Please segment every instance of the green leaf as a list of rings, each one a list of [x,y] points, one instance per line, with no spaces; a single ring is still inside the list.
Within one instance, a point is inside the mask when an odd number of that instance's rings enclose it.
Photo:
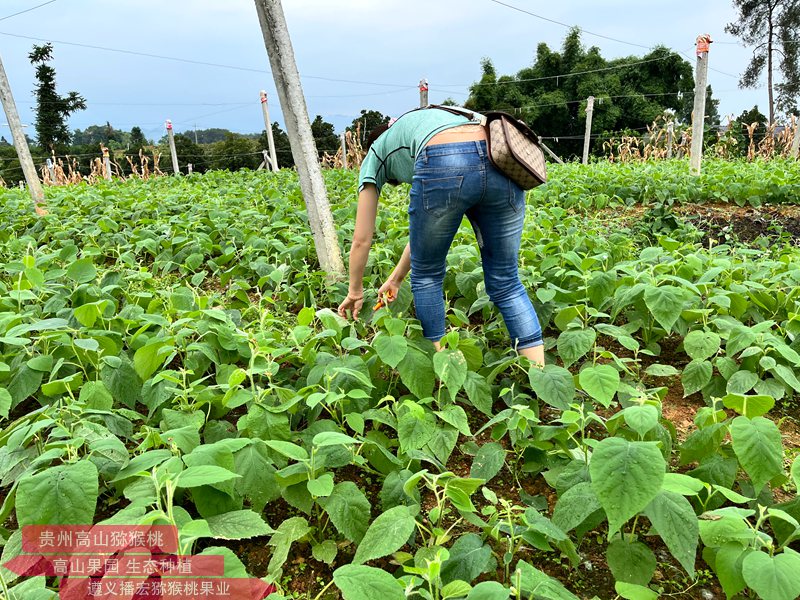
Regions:
[[[681,473],[666,473],[662,486],[662,490],[668,491],[687,496],[698,495],[705,487],[704,483],[698,479]]]
[[[447,583],[457,580],[461,580],[469,582],[492,569],[494,564],[491,547],[483,542],[479,536],[473,533],[467,533],[458,538],[449,550],[450,557],[442,564],[441,577],[443,582]]]
[[[325,431],[315,435],[312,441],[312,445],[318,448],[333,446],[345,446],[359,443],[358,440],[340,432],[330,431]]]
[[[87,283],[95,280],[97,276],[97,270],[91,258],[83,258],[72,263],[68,268],[66,272],[67,277],[77,283]]]
[[[593,489],[608,517],[609,525],[609,537],[616,533],[626,521],[644,509],[655,497],[660,490],[664,478],[666,463],[656,444],[652,442],[632,442],[619,438],[605,438],[597,445],[589,467]]]
[[[362,540],[359,544],[352,562],[358,565],[373,559],[383,557],[401,548],[408,540],[416,528],[415,520],[406,506],[396,506],[378,516],[368,528]]]
[[[134,367],[137,374],[142,381],[147,381],[163,364],[168,356],[160,351],[168,345],[162,340],[156,340],[138,349],[134,355]]]
[[[325,473],[316,478],[307,481],[306,485],[310,494],[315,497],[326,497],[330,495],[334,487],[334,481],[332,473]]]
[[[495,581],[486,581],[480,583],[473,587],[467,597],[467,600],[508,600],[510,594],[510,590],[506,588],[501,584]]]
[[[770,479],[782,473],[783,452],[780,432],[776,424],[762,416],[751,419],[741,416],[734,419],[730,426],[733,449],[742,467],[750,477],[756,492],[760,492],[763,487]]]
[[[629,542],[621,538],[616,538],[607,546],[607,563],[614,576],[615,580],[645,586],[649,583],[653,576],[657,565],[656,558],[651,549],[641,542]]]
[[[281,454],[291,459],[298,461],[307,461],[309,458],[307,451],[302,447],[290,442],[278,440],[264,440],[264,443],[271,448]]]
[[[711,380],[713,368],[711,363],[707,361],[694,360],[687,364],[683,371],[681,378],[684,391],[684,398],[699,391],[708,384]]]
[[[473,406],[486,415],[492,416],[492,401],[493,403],[491,388],[489,384],[484,377],[474,372],[470,371],[467,375],[464,386],[469,401]]]
[[[239,475],[229,470],[222,467],[211,465],[189,467],[181,472],[176,479],[176,486],[182,488],[193,488],[205,485],[210,485],[223,482],[235,478],[239,478]]]
[[[742,571],[745,582],[752,589],[764,600],[795,600],[800,594],[800,554],[790,549],[786,548],[783,553],[772,556],[760,551],[752,552],[745,557],[742,564]]]
[[[400,363],[405,357],[408,351],[408,344],[405,336],[397,335],[380,335],[374,339],[373,345],[380,359],[386,364],[393,368],[397,368]]]
[[[312,529],[305,518],[301,517],[291,517],[280,524],[280,525],[270,539],[269,545],[275,547],[268,565],[268,573],[274,577],[282,567],[288,557],[289,552],[292,544],[306,536]]]
[[[460,350],[446,349],[435,353],[433,360],[434,369],[436,374],[449,391],[452,397],[456,397],[455,396],[464,384],[468,370],[466,359]]]
[[[561,410],[567,410],[575,395],[575,389],[573,376],[567,369],[554,365],[547,365],[543,368],[534,365],[529,369],[528,374],[531,386],[539,399],[552,406]]]
[[[36,474],[22,478],[19,482],[16,497],[16,511],[17,521],[20,527],[28,525],[83,525],[93,523],[99,487],[97,467],[90,461],[85,459],[74,463],[52,467]]]
[[[413,347],[409,347],[405,356],[401,362],[397,366],[401,381],[416,398],[420,399],[432,396],[435,385],[435,374],[431,359],[428,355]]]
[[[403,584],[386,571],[371,567],[351,564],[339,567],[333,574],[334,582],[341,592],[344,600],[405,600],[405,596]]]
[[[562,332],[557,339],[557,346],[558,352],[564,363],[565,367],[568,367],[590,351],[596,339],[596,333],[594,329],[572,329]]]
[[[790,473],[796,487],[800,492],[800,456],[797,456],[793,461]]]
[[[12,403],[12,399],[11,395],[6,388],[0,388],[0,416],[4,418],[8,418]]]
[[[772,371],[774,375],[788,386],[795,390],[796,392],[800,392],[800,381],[795,375],[792,369],[779,363]]]
[[[262,440],[255,440],[247,446],[234,453],[234,471],[242,477],[235,480],[234,488],[236,493],[249,499],[251,508],[257,513],[261,513],[268,502],[279,497],[280,489],[275,478],[276,468],[272,465],[266,445]]]
[[[579,373],[579,382],[583,390],[606,407],[610,405],[614,396],[619,388],[620,382],[619,372],[613,367],[609,365],[597,365],[585,368]]]
[[[723,399],[724,406],[734,410],[741,415],[751,418],[762,416],[774,407],[775,399],[770,396],[762,395],[745,395],[737,393],[732,393],[726,395]]]
[[[683,342],[686,353],[691,358],[695,360],[704,360],[713,356],[718,352],[721,344],[721,339],[719,335],[710,331],[695,330],[688,333]]]
[[[601,505],[590,482],[581,482],[571,487],[559,497],[553,510],[552,522],[563,531],[569,531],[579,526],[592,514],[601,509]]]
[[[615,584],[615,590],[620,597],[626,600],[656,600],[659,598],[659,594],[647,587],[622,581],[617,581]]]
[[[525,598],[529,597],[544,600],[579,600],[577,596],[568,591],[559,581],[525,562],[521,560],[516,564],[516,569],[520,577],[520,583],[519,587]]]
[[[653,364],[648,366],[645,372],[648,375],[655,377],[671,377],[680,374],[680,371],[674,367],[670,365],[658,364]]]
[[[506,453],[504,449],[499,443],[493,442],[489,442],[482,445],[479,449],[473,461],[470,471],[470,477],[485,480],[487,482],[497,475],[505,463]]]
[[[697,518],[691,504],[681,495],[666,491],[661,491],[646,508],[644,512],[672,554],[686,570],[690,577],[694,577],[694,571],[699,533],[699,527]]]
[[[436,431],[437,423],[436,417],[431,413],[417,405],[418,410],[407,410],[398,418],[398,437],[402,451],[415,450],[423,448],[433,437]]]
[[[745,589],[747,585],[742,574],[742,566],[744,558],[754,550],[747,548],[743,548],[741,544],[736,542],[731,542],[724,545],[717,550],[713,560],[714,571],[718,578],[727,597],[731,598]]]
[[[647,404],[642,405],[634,405],[630,406],[623,411],[623,416],[626,423],[630,428],[642,437],[658,425],[658,421],[659,417],[658,410],[655,406]]]
[[[245,509],[208,517],[206,519],[209,528],[214,538],[219,539],[233,540],[246,539],[259,536],[265,536],[274,533],[260,515],[249,509]]]
[[[88,381],[81,387],[79,400],[85,403],[87,409],[102,410],[111,410],[113,403],[113,398],[108,389],[102,381]]]
[[[327,539],[318,544],[312,544],[312,555],[314,559],[329,565],[332,565],[338,553],[338,547],[335,541],[330,539]]]
[[[731,376],[727,383],[726,390],[728,393],[739,394],[747,394],[758,383],[759,379],[758,375],[748,370],[739,370]]]
[[[668,285],[661,286],[647,286],[644,293],[644,297],[645,303],[659,324],[669,333],[682,312],[684,302],[682,290],[674,286]]]
[[[368,528],[370,520],[371,507],[368,499],[355,483],[346,481],[336,485],[330,495],[320,501],[337,531],[350,541],[357,543],[361,542]]]

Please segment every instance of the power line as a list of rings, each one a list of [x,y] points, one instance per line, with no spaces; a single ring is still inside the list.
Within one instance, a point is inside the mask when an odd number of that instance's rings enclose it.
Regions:
[[[48,0],[48,1],[33,7],[11,14],[4,17],[0,18],[0,22],[22,14],[33,11],[44,6],[51,4],[58,0]]]

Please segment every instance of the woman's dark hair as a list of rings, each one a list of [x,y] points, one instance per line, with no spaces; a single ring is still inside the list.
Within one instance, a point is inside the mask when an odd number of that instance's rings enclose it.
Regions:
[[[381,124],[370,131],[369,135],[368,135],[364,149],[368,150],[381,134],[382,134],[389,128],[389,124]]]

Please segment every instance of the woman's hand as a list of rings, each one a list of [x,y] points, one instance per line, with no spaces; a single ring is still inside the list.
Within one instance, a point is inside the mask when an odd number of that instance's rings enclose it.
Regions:
[[[360,312],[363,306],[364,299],[363,294],[357,295],[349,293],[345,299],[340,305],[338,309],[338,314],[347,320],[347,310],[351,311],[353,319],[357,319]]]
[[[378,297],[383,303],[383,305],[387,305],[397,299],[399,290],[402,284],[402,280],[398,281],[391,277],[378,289]]]

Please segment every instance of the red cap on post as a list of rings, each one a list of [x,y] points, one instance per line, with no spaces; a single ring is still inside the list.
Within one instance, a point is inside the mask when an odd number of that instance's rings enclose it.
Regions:
[[[697,37],[696,42],[696,53],[698,57],[705,53],[708,53],[710,45],[713,41],[711,38],[710,34],[702,34]]]

